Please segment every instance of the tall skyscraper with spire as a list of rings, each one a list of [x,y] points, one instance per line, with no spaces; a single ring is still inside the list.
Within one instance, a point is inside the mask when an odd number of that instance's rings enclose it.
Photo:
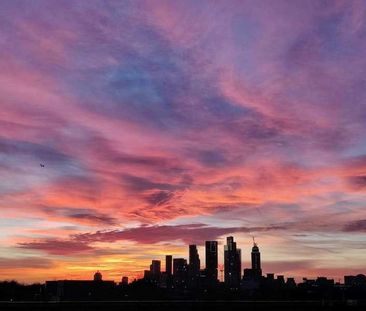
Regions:
[[[261,277],[262,275],[261,264],[261,260],[259,248],[256,243],[253,236],[253,245],[251,254],[251,258],[252,272],[253,277]]]
[[[238,289],[240,285],[241,275],[241,249],[238,249],[233,237],[227,237],[227,243],[224,247],[224,272],[225,284],[228,288],[233,289]]]

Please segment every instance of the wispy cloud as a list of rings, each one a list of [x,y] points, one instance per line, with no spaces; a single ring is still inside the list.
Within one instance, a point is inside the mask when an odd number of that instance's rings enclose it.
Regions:
[[[235,233],[242,233],[278,230],[285,230],[284,226],[252,227],[230,227],[226,228],[222,227],[212,227],[201,224],[191,224],[187,225],[167,226],[145,226],[117,231],[104,231],[93,233],[87,233],[74,236],[74,239],[79,241],[90,242],[102,241],[103,242],[112,242],[122,240],[130,240],[144,244],[165,242],[168,241],[181,240],[187,244],[194,243],[203,244],[207,240],[217,239],[219,237],[226,234]]]
[[[64,240],[54,240],[48,239],[50,240],[46,240],[40,241],[19,243],[19,247],[26,249],[39,250],[45,252],[49,254],[58,255],[66,255],[77,254],[90,251],[94,249],[85,243],[76,241]]]

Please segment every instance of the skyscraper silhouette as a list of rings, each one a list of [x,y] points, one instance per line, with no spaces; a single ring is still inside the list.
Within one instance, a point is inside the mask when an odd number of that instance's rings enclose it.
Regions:
[[[252,272],[253,277],[257,278],[262,276],[261,264],[261,260],[260,253],[259,249],[253,238],[253,245],[251,254],[251,258]]]
[[[148,274],[145,276],[151,280],[157,282],[160,280],[161,274],[161,261],[159,260],[152,260],[152,262],[150,266],[150,270]]]
[[[166,273],[168,276],[172,275],[172,255],[166,255],[165,268]]]
[[[187,260],[183,258],[174,258],[173,263],[173,274],[174,276],[178,276],[187,271]]]
[[[199,274],[200,268],[200,261],[199,256],[196,245],[189,245],[189,264],[190,268],[194,273]]]
[[[212,284],[217,282],[218,274],[218,242],[216,241],[206,241],[205,244],[205,251],[206,271],[206,277],[209,284]]]
[[[196,245],[189,245],[189,265],[188,270],[189,282],[189,286],[192,287],[198,287],[198,283],[200,275],[200,261],[198,252],[197,247]]]
[[[173,261],[173,271],[174,283],[177,288],[186,288],[187,286],[188,273],[188,269],[187,260],[183,258],[174,258]]]
[[[230,236],[231,237],[227,237],[227,244],[224,248],[224,259],[225,279],[225,283],[228,288],[233,289],[238,289],[240,285],[241,273],[241,250],[237,248],[235,241],[234,243],[234,238]]]
[[[150,270],[152,275],[156,276],[160,275],[161,269],[161,261],[159,260],[152,260],[152,265],[151,263]]]

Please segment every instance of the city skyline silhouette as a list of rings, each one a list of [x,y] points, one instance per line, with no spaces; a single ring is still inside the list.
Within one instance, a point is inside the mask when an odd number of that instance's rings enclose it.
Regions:
[[[253,238],[253,244],[251,250],[251,261],[248,267],[243,267],[241,259],[242,250],[236,242],[234,236],[227,236],[224,248],[224,270],[220,267],[218,259],[219,250],[217,241],[205,241],[205,266],[201,265],[200,255],[195,244],[188,245],[188,258],[178,257],[169,254],[165,254],[165,265],[161,260],[152,259],[149,267],[144,272],[143,278],[130,280],[127,276],[122,276],[119,282],[104,279],[101,271],[96,271],[92,279],[86,280],[69,279],[49,280],[41,283],[28,285],[20,284],[15,281],[0,281],[0,302],[9,301],[16,306],[21,306],[16,303],[55,302],[81,302],[84,307],[88,305],[98,307],[97,301],[118,301],[121,305],[125,302],[147,301],[149,308],[153,307],[153,301],[169,301],[178,305],[185,301],[201,301],[207,304],[211,301],[238,301],[239,305],[249,301],[255,301],[258,308],[263,303],[272,301],[272,309],[280,301],[285,302],[287,307],[294,307],[299,301],[316,303],[313,307],[326,306],[358,306],[362,308],[366,291],[366,276],[360,273],[356,275],[346,275],[343,279],[338,281],[322,276],[311,279],[304,277],[300,283],[293,278],[263,271],[260,248]],[[219,271],[223,273],[224,278],[219,277]]]
[[[135,282],[142,279],[158,284],[161,282],[162,277],[180,277],[184,274],[186,286],[189,286],[189,282],[198,278],[204,278],[206,283],[216,284],[223,283],[230,288],[234,288],[238,289],[246,280],[258,280],[267,275],[267,277],[273,277],[277,274],[267,271],[265,274],[262,268],[262,259],[260,249],[256,241],[254,236],[252,236],[252,246],[250,250],[250,261],[244,264],[242,257],[242,249],[238,247],[233,236],[227,236],[225,245],[220,245],[217,241],[211,240],[203,242],[205,246],[203,254],[206,254],[203,261],[196,244],[188,244],[188,256],[175,256],[171,254],[160,255],[165,259],[164,263],[156,257],[150,261],[149,269],[144,270],[141,277],[132,279],[122,273],[120,279],[121,283],[126,285],[130,282]],[[93,281],[103,281],[103,269],[98,269],[93,275]],[[297,276],[297,281],[302,280],[308,280],[307,275]],[[296,278],[291,275],[287,277],[292,281],[296,282]],[[224,254],[222,263],[220,263],[219,258],[220,253]],[[341,278],[332,281],[342,284]],[[326,278],[326,276],[318,275],[317,278]],[[286,276],[278,274],[278,277],[283,278]],[[347,276],[345,275],[343,281],[345,284]],[[224,250],[220,252],[219,246]],[[116,280],[108,280],[108,282],[113,282]],[[361,272],[356,275],[363,275]],[[10,280],[0,280],[5,282]]]
[[[366,271],[366,12],[366,1],[282,0],[135,0],[114,1],[92,0],[40,0],[24,1],[2,0],[0,4],[0,280],[6,289],[34,297],[62,297],[47,292],[46,282],[61,294],[64,286],[79,286],[86,296],[105,293],[109,298],[153,292],[169,296],[201,295],[229,297],[231,288],[239,297],[270,296],[270,288],[280,296],[305,297],[307,290],[314,291],[314,297],[332,296],[356,297]],[[103,281],[95,285],[93,277],[98,270]],[[122,285],[122,277],[129,281],[126,289]],[[164,275],[166,259],[170,275]],[[323,285],[329,292],[317,292]]]

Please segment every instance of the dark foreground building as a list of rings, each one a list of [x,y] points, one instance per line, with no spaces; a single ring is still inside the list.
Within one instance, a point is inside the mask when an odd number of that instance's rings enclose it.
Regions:
[[[9,310],[16,311],[111,311],[180,311],[201,311],[205,310],[216,311],[242,311],[246,310],[251,311],[320,311],[342,311],[346,310],[359,311],[364,311],[366,306],[363,302],[355,306],[350,302],[301,301],[99,301],[84,301],[80,302],[70,302],[48,303],[39,302],[31,304],[17,303],[8,303],[0,302],[0,310],[5,311]]]
[[[100,281],[80,280],[59,280],[55,281],[46,281],[45,287],[46,295],[49,300],[59,301],[68,300],[96,300],[107,299],[114,293],[116,285],[114,281],[106,281],[98,280]]]

